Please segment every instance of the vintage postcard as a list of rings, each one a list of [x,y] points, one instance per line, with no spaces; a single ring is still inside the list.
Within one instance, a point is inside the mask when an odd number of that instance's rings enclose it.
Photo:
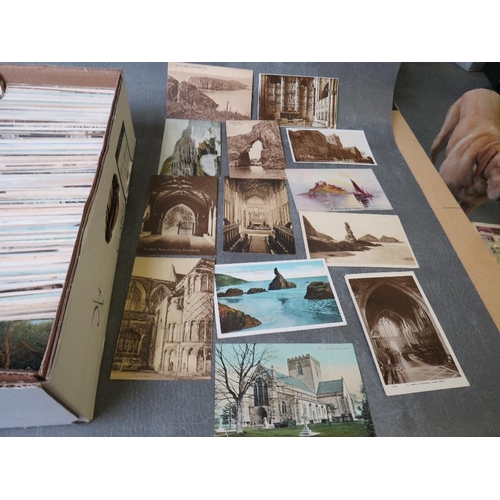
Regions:
[[[392,207],[383,190],[371,169],[321,169],[287,169],[286,173],[292,195],[298,211],[323,211],[327,212],[350,211],[379,210],[392,210]]]
[[[158,258],[136,257],[134,264],[112,366],[110,379],[121,380],[162,380],[169,379],[186,380],[211,379],[214,285],[214,259],[173,258],[168,257]]]
[[[169,62],[168,66],[167,87],[167,117],[189,119],[222,121],[233,120],[251,120],[253,77],[253,70],[194,64]]]
[[[286,163],[281,140],[280,129],[276,121],[258,120],[251,120],[247,121],[226,121],[226,129],[229,171],[229,177],[234,178],[265,178],[286,179],[285,173]]]
[[[338,93],[339,82],[337,78],[314,77],[285,75],[259,74],[259,83],[258,120],[277,120],[280,126],[298,126],[324,128],[335,128],[337,123]]]
[[[351,275],[344,276],[351,294],[384,389],[387,396],[470,386],[434,313],[413,272],[382,273]]]
[[[500,225],[484,223],[473,222],[474,227],[483,240],[498,264],[500,264]]]
[[[324,258],[328,266],[357,267],[370,267],[415,268],[419,267],[398,216],[391,215],[311,212],[300,212],[299,216],[306,245],[306,252],[309,258]]]
[[[221,169],[221,126],[219,122],[211,121],[172,119],[166,119],[159,165],[158,174],[165,175],[198,176],[219,176]]]
[[[310,163],[348,164],[352,165],[376,165],[363,130],[348,130],[328,129],[312,130],[309,128],[287,128],[287,133],[291,149],[294,162],[299,163],[305,162]]]
[[[355,352],[352,344],[243,344],[224,343],[215,345],[215,409],[214,432],[215,436],[284,437],[335,437],[342,436],[361,437],[376,436]]]
[[[278,261],[237,264],[216,265],[216,316],[217,334],[219,338],[238,337],[257,334],[303,330],[326,327],[345,325],[345,320],[328,270],[323,259],[312,260]]]
[[[53,319],[41,319],[39,320],[0,321],[0,379],[3,371],[18,371],[37,372],[41,365],[42,361],[49,339],[53,323]]]
[[[144,213],[138,248],[138,255],[215,255],[216,251],[217,191],[217,178],[208,176],[202,177],[192,177],[157,175],[153,175],[150,179],[146,208]]]
[[[295,242],[291,219],[291,214],[286,181],[277,179],[233,179],[225,177],[224,188],[223,249],[225,252],[243,253],[295,254]]]

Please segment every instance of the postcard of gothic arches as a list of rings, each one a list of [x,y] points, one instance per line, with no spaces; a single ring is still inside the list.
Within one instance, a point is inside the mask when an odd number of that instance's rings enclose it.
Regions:
[[[214,259],[136,257],[130,282],[112,366],[111,379],[122,380],[194,380],[211,378],[213,317],[214,269]]]
[[[209,176],[197,177],[166,175],[153,175],[150,179],[145,210],[142,223],[137,252],[140,256],[163,255],[188,255],[195,256],[216,255],[217,214],[217,178]]]
[[[413,272],[346,275],[345,279],[352,297],[384,390],[387,396],[470,386],[441,326]]]

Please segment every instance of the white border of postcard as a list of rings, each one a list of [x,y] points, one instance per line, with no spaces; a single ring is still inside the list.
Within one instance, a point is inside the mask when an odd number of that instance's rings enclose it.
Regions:
[[[215,318],[217,334],[217,338],[223,339],[230,338],[242,338],[252,335],[256,335],[272,333],[298,331],[330,327],[343,326],[347,324],[340,302],[327,266],[323,259],[315,259],[311,260],[303,259],[298,260],[268,261],[245,263],[223,264],[216,264],[215,271]],[[275,267],[285,279],[290,281],[294,278],[317,277],[327,278],[329,284],[333,293],[333,297],[341,319],[340,321],[299,325],[280,328],[266,328],[255,330],[252,328],[248,328],[222,333],[220,319],[218,298],[217,279],[217,275],[221,274],[225,274],[225,270],[230,271],[232,268],[242,274],[246,272],[251,273],[268,273],[262,279],[253,281],[264,281],[268,282],[273,280],[272,276]],[[307,274],[310,263],[317,267],[320,262],[321,274]],[[286,269],[294,267],[302,268],[297,276],[289,276]],[[238,284],[233,286],[237,288]],[[246,267],[249,271],[245,271]]]
[[[320,258],[325,258],[328,267],[366,267],[389,268],[420,268],[400,220],[397,215],[336,212],[326,212],[299,211],[299,217],[306,254],[308,258]],[[327,248],[330,243],[331,250],[327,249],[315,252],[310,252],[310,242],[307,236],[304,221],[305,217],[310,225],[320,236],[319,243]],[[354,238],[359,237],[355,241],[342,239],[342,235],[347,235],[346,224],[349,224],[349,230]]]
[[[288,141],[294,163],[311,163],[353,165],[358,165],[368,167],[377,165],[363,130],[342,130],[334,128],[288,127],[286,129]],[[295,150],[290,133],[296,133],[301,131],[310,134],[316,135],[318,132],[325,137],[325,142],[338,147],[339,152],[345,157],[344,159],[332,156],[323,159],[317,156],[313,156],[302,159],[301,152]],[[310,155],[315,146],[308,144],[304,146],[304,154]],[[339,140],[341,145],[337,146]]]
[[[389,273],[348,274],[344,276],[352,298],[368,344],[381,382],[386,395],[389,396],[423,392],[462,387],[467,387],[470,385],[465,376],[437,318],[428,301],[414,273],[414,272]],[[457,370],[457,376],[446,378],[435,378],[427,380],[417,380],[394,384],[389,384],[384,381],[384,377],[378,362],[378,358],[373,346],[366,322],[366,310],[362,311],[357,299],[351,286],[350,280],[362,279],[365,278],[371,279],[396,278],[399,277],[411,277],[420,295],[418,303],[425,312],[427,317],[431,322],[437,336],[442,345],[449,354]],[[401,287],[402,293],[408,293]],[[377,286],[370,293],[376,290]]]

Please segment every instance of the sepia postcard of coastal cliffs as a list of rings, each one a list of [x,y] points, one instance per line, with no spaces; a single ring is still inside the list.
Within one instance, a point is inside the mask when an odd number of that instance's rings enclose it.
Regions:
[[[251,116],[253,77],[253,70],[185,63],[171,62],[168,64],[167,87],[167,117],[189,119],[222,121],[233,120],[249,120]]]
[[[376,165],[373,155],[366,139],[364,131],[360,130],[350,130],[326,129],[311,130],[310,128],[286,128],[294,162],[299,163],[325,163],[340,164],[363,165]]]
[[[312,329],[345,325],[345,318],[339,302],[327,266],[322,258],[312,260],[296,260],[235,264],[216,265],[215,271],[216,289],[216,321],[218,338],[240,337],[251,335]]]
[[[360,267],[419,268],[398,216],[392,215],[337,213],[311,212],[299,212],[300,220],[306,245],[306,252],[309,258],[324,258],[328,266]]]

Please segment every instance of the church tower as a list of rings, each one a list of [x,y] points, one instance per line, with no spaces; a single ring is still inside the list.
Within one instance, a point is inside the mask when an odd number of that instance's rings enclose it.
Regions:
[[[323,381],[321,371],[321,367],[319,362],[309,354],[288,359],[287,360],[289,376],[302,381],[306,385],[316,394],[319,382]]]

